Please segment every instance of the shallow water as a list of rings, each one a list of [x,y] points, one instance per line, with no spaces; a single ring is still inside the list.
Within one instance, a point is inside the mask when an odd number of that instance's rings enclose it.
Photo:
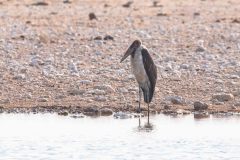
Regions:
[[[240,160],[240,118],[233,117],[229,118],[216,118],[212,117],[207,119],[194,120],[193,116],[185,116],[177,118],[161,115],[151,117],[152,128],[143,128],[147,118],[141,118],[141,127],[139,127],[139,121],[137,118],[133,119],[115,119],[111,117],[89,118],[73,119],[73,118],[47,114],[27,115],[20,114],[16,115],[12,114],[0,114],[0,160],[31,160],[46,159],[51,160],[64,159],[111,160],[109,159],[120,160],[129,159],[146,160],[161,159],[165,160],[180,159],[189,160],[206,159],[215,160],[222,159]]]

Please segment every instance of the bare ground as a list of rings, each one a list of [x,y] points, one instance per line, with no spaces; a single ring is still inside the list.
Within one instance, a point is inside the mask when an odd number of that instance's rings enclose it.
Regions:
[[[143,43],[149,50],[158,68],[158,77],[156,91],[151,107],[152,111],[161,111],[167,113],[183,110],[194,111],[194,102],[199,101],[207,104],[209,113],[224,112],[240,112],[240,15],[239,11],[240,3],[236,0],[225,0],[221,1],[211,0],[182,0],[174,1],[162,0],[158,2],[139,0],[129,4],[124,0],[99,0],[79,1],[75,0],[69,1],[50,0],[40,4],[30,0],[20,1],[0,1],[0,107],[10,112],[20,108],[44,108],[57,109],[89,110],[98,110],[102,108],[108,108],[114,111],[135,111],[138,104],[138,86],[130,70],[129,59],[124,63],[119,63],[121,56],[134,39],[141,39]],[[89,20],[89,13],[96,14],[96,19]],[[141,105],[146,109],[146,103]]]

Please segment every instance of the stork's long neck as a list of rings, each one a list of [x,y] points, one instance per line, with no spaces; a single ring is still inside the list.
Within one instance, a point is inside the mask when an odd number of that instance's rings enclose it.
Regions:
[[[131,58],[134,58],[136,54],[141,54],[141,52],[142,46],[141,46],[136,49],[135,50],[131,55]]]
[[[143,62],[142,55],[142,46],[138,47],[134,53],[133,57],[132,55],[131,57],[131,61],[132,71],[136,78],[138,83],[141,84],[145,83],[148,79],[147,74],[146,74]]]

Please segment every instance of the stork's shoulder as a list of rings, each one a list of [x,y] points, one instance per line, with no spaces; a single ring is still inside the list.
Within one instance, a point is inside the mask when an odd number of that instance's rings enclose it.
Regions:
[[[153,62],[153,60],[148,50],[145,46],[142,46],[141,53],[143,57],[145,57],[146,60],[149,61]]]

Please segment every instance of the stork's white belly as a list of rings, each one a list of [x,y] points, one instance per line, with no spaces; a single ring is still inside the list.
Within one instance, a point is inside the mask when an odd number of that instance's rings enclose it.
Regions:
[[[145,70],[142,58],[141,50],[139,48],[135,53],[134,57],[132,58],[131,56],[131,59],[132,71],[135,76],[137,81],[141,86],[144,85],[148,85],[149,82],[148,77]]]

